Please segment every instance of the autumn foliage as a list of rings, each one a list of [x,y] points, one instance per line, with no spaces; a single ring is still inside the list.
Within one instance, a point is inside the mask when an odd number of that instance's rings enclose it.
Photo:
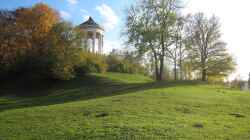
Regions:
[[[20,8],[14,11],[1,11],[0,24],[1,28],[0,29],[1,34],[0,39],[0,57],[1,69],[5,71],[9,71],[10,69],[15,70],[11,67],[14,67],[27,56],[27,54],[31,55],[31,51],[38,51],[40,47],[44,45],[47,37],[52,27],[59,21],[59,17],[57,13],[51,8],[44,4],[38,4],[31,8]]]
[[[101,59],[98,55],[96,61],[90,61],[89,59],[95,60],[94,55],[90,55],[81,47],[83,34],[70,23],[64,21],[60,18],[58,13],[47,5],[42,3],[39,3],[30,8],[19,8],[14,11],[2,10],[0,12],[0,74],[1,78],[7,78],[14,77],[12,78],[22,77],[59,79],[60,80],[68,80],[75,77],[79,71],[90,72],[90,69],[102,69],[94,72],[105,71],[105,63],[103,66]]]

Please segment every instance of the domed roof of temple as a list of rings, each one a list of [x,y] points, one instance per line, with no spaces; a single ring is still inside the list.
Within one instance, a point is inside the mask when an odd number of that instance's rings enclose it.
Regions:
[[[89,17],[89,19],[83,23],[78,26],[81,28],[97,28],[103,30],[105,30],[103,28],[92,19],[92,17]]]

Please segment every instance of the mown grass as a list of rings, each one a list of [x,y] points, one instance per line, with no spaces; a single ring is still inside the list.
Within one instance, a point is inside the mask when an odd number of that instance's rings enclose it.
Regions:
[[[20,97],[9,95],[19,92],[15,89],[6,86],[0,90],[6,94],[0,98],[0,140],[28,140],[32,139],[45,140],[53,140],[58,139],[62,140],[91,139],[124,139],[128,140],[133,139],[149,140],[154,139],[164,139],[173,140],[178,139],[203,140],[245,140],[250,139],[250,93],[233,90],[229,90],[219,86],[213,86],[204,84],[197,82],[167,82],[155,83],[149,78],[139,75],[135,75],[111,73],[105,74],[96,74],[66,82],[60,83],[52,84],[43,88],[29,90],[25,88],[21,88],[21,92],[28,94],[37,92],[44,96],[34,97]]]

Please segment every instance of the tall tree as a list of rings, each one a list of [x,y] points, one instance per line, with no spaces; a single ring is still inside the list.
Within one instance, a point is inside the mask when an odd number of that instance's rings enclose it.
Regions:
[[[152,53],[154,61],[156,80],[162,80],[164,66],[164,62],[166,55],[167,57],[167,52],[169,48],[173,43],[173,27],[176,21],[176,11],[178,8],[178,4],[177,0],[157,0],[159,1],[151,0],[141,0],[136,6],[131,6],[128,12],[126,26],[126,34],[128,37],[128,43],[135,46],[139,52],[144,53],[148,53],[146,52]]]
[[[175,35],[176,42],[175,42],[178,49],[178,62],[179,70],[180,80],[183,80],[183,66],[184,60],[187,56],[186,54],[188,46],[187,38],[184,30],[185,29],[186,21],[186,17],[180,16],[177,21],[176,28],[176,37]]]
[[[26,53],[26,50],[31,46],[30,44],[24,35],[18,32],[16,24],[16,11],[1,10],[0,13],[0,60],[0,72],[3,72],[3,75],[5,75],[4,73],[17,66],[16,64],[21,61],[23,57]]]
[[[184,30],[185,18],[181,16],[178,16],[178,17],[173,30],[174,30],[173,37],[174,44],[168,49],[168,55],[167,55],[172,61],[174,69],[174,79],[177,80],[178,80],[178,76],[181,80],[183,79],[183,75],[182,70],[183,60],[185,56],[185,46],[186,48],[185,41]],[[178,70],[179,72],[179,76],[178,75]]]
[[[34,62],[36,57],[38,60],[41,55],[48,53],[46,50],[49,36],[51,30],[56,23],[59,22],[59,17],[56,11],[51,8],[45,4],[39,3],[30,8],[19,8],[14,11],[10,11],[2,10],[0,12],[0,26],[1,24],[0,33],[0,65],[1,63],[0,71],[4,73],[10,70],[19,71],[26,71],[26,67],[27,68],[32,65],[32,67],[30,70],[34,70],[34,65],[39,66],[39,70],[41,64]],[[26,64],[30,63],[31,65],[23,65]]]
[[[221,40],[221,36],[219,19],[217,17],[213,16],[210,18],[204,17],[206,16],[202,13],[198,13],[190,17],[189,22],[188,33],[191,41],[191,45],[190,54],[192,56],[195,68],[199,69],[201,72],[202,77],[200,78],[204,81],[206,81],[208,75],[228,75],[234,69],[234,65],[235,65],[232,57],[227,51],[226,47],[226,43]]]
[[[82,40],[83,33],[78,30],[74,29],[73,25],[71,23],[65,22],[61,22],[57,24],[52,28],[52,29],[49,36],[48,43],[49,48],[48,49],[48,55],[44,55],[46,56],[42,59],[46,62],[47,69],[45,70],[46,74],[50,74],[53,78],[63,80],[68,80],[74,77],[75,75],[75,67],[80,65],[81,61],[82,53],[80,52],[83,52],[82,48],[78,45]],[[48,73],[48,68],[49,70],[50,73]]]

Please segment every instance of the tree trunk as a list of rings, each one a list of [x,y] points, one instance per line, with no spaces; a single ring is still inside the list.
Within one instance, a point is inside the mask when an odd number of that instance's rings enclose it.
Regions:
[[[180,60],[179,65],[179,69],[180,73],[179,71],[180,76],[180,80],[183,80],[183,76],[182,65],[182,60]]]
[[[177,80],[177,50],[175,50],[174,59],[174,80]]]
[[[180,46],[179,55],[180,55],[179,60],[179,66],[180,76],[180,80],[183,80],[183,76],[182,65],[182,45]]]
[[[161,81],[163,80],[163,76],[164,64],[164,56],[161,56],[160,61],[160,70],[158,80]]]
[[[205,64],[206,60],[205,56],[206,55],[202,54],[201,61],[202,66],[201,64],[202,68],[201,66],[202,70],[202,81],[206,81],[207,79],[207,77],[205,76],[207,76],[206,63]]]
[[[165,47],[164,42],[164,36],[162,32],[161,37],[161,48],[160,63],[160,68],[159,77],[159,81],[162,81],[163,80],[163,76],[164,64],[165,48],[163,47]]]
[[[174,63],[174,80],[177,80],[177,60],[175,58]]]
[[[154,51],[153,55],[154,57],[154,61],[155,65],[154,63],[155,67],[155,75],[156,81],[160,81],[161,80],[160,76],[159,67],[159,60],[156,53]]]
[[[206,76],[207,73],[205,68],[202,68],[202,81],[206,81],[207,79],[207,74]]]
[[[155,76],[157,81],[159,81],[159,73],[158,60],[155,60]]]

